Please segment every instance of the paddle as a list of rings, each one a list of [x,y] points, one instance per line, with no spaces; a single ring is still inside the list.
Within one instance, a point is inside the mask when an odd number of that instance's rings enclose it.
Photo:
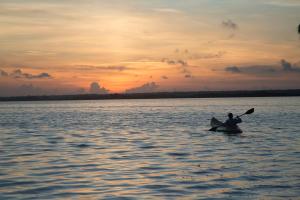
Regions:
[[[252,114],[254,112],[254,108],[252,108],[248,110],[243,114],[238,116],[238,117],[242,117],[244,115]],[[215,127],[211,127],[213,128],[209,129],[209,131],[216,131],[216,129],[222,126],[223,126],[223,124]]]

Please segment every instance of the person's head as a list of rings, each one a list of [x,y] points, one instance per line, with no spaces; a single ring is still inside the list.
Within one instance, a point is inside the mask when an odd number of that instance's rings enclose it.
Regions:
[[[228,113],[228,116],[231,120],[233,118],[233,114],[232,113]]]

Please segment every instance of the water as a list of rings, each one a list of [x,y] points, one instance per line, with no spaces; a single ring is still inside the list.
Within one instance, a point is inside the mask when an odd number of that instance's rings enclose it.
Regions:
[[[207,199],[297,199],[300,195],[300,97],[292,98],[246,98],[190,99],[138,100],[78,101],[27,102],[0,102],[0,199]],[[220,133],[209,132],[209,121],[212,116],[224,120],[227,112],[231,111],[237,114],[241,114],[252,107],[256,109],[254,114],[243,117],[244,122],[241,126],[245,133],[238,136],[231,136]]]

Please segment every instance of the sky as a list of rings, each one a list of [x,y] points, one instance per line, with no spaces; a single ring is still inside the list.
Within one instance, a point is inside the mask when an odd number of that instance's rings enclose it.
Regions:
[[[0,0],[0,96],[67,94],[106,93],[176,91],[240,90],[283,89],[300,89],[300,35],[297,31],[300,20],[300,0],[139,0]]]

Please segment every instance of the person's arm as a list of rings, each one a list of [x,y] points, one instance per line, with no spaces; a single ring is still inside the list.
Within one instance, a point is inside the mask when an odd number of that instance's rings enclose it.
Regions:
[[[242,123],[242,120],[238,115],[235,119],[236,123]]]

